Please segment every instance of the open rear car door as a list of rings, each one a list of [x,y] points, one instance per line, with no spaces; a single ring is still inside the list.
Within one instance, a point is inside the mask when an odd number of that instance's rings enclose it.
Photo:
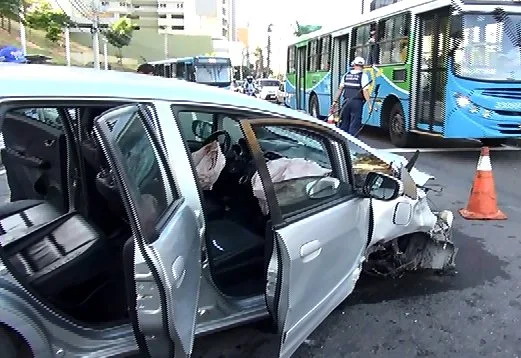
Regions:
[[[304,341],[335,308],[352,292],[359,277],[369,234],[369,207],[367,201],[355,194],[346,179],[347,173],[345,160],[349,155],[345,140],[324,128],[295,119],[257,119],[241,121],[241,125],[258,170],[273,225],[273,247],[268,265],[266,295],[268,308],[280,335],[279,357],[289,358]],[[333,172],[324,182],[338,182],[338,186],[328,194],[313,196],[308,192],[308,200],[303,200],[297,212],[290,212],[295,205],[295,198],[312,188],[314,184],[303,190],[300,183],[314,183],[317,178],[308,174],[275,183],[273,177],[279,170],[275,169],[274,160],[264,159],[275,153],[283,156],[283,161],[289,158],[328,158],[330,153],[336,153],[339,159],[330,161]]]
[[[158,136],[142,105],[126,105],[106,112],[96,120],[96,134],[103,150],[107,155],[120,191],[123,191],[126,210],[130,219],[134,238],[133,263],[131,279],[135,285],[132,291],[135,302],[129,302],[136,338],[143,356],[158,357],[185,357],[191,354],[193,344],[201,274],[200,233],[195,214],[182,197],[176,193],[165,153],[159,144]]]

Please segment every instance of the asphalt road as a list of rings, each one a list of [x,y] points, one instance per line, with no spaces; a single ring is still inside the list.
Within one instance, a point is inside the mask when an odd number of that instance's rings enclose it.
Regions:
[[[386,279],[362,278],[353,294],[323,322],[295,354],[294,358],[319,357],[407,358],[412,357],[521,357],[521,224],[521,151],[493,151],[491,156],[500,207],[508,216],[508,221],[465,221],[457,213],[458,208],[465,207],[479,154],[477,143],[465,141],[441,142],[434,139],[424,139],[421,145],[423,151],[416,167],[437,176],[430,186],[439,191],[429,193],[434,208],[451,210],[455,213],[454,240],[459,250],[457,258],[457,272],[452,276],[435,276],[423,273],[408,274],[400,279]],[[196,339],[195,358],[267,358],[276,357],[276,341],[272,335],[258,331],[259,325],[251,325]],[[393,150],[391,146],[381,133],[372,131],[364,135],[364,140],[373,146]],[[5,176],[1,175],[0,200],[7,199]],[[456,148],[441,152],[429,152],[430,147]],[[400,153],[408,158],[413,153]],[[474,147],[477,151],[467,151]]]
[[[416,167],[437,176],[430,186],[442,192],[429,194],[434,208],[449,209],[455,213],[454,240],[459,250],[457,258],[457,273],[452,276],[435,276],[423,273],[410,274],[400,279],[361,278],[353,294],[322,323],[296,353],[294,358],[315,357],[380,357],[384,358],[433,357],[521,357],[521,224],[521,151],[493,151],[491,155],[500,207],[508,216],[508,221],[465,221],[456,211],[466,205],[479,154],[478,143],[466,141],[441,142],[435,139],[423,139],[421,146],[425,151],[420,156]],[[254,325],[199,338],[196,342],[195,358],[276,357],[276,341],[272,336],[259,332]],[[393,149],[380,132],[372,132],[364,136],[367,143],[379,148]],[[431,147],[457,149],[443,152],[428,152]],[[413,153],[403,153],[407,158]],[[467,151],[474,147],[477,151]]]

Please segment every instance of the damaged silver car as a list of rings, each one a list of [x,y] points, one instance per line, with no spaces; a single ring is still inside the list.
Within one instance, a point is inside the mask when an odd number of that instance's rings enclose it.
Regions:
[[[135,353],[152,357],[187,357],[193,352],[194,337],[261,319],[271,319],[273,334],[279,338],[279,357],[290,357],[311,332],[352,292],[363,270],[372,274],[396,276],[407,270],[425,269],[446,270],[453,267],[456,250],[450,239],[452,213],[431,211],[423,188],[430,176],[415,169],[413,160],[378,151],[326,123],[279,106],[205,86],[177,80],[109,71],[36,65],[0,67],[0,76],[12,85],[0,88],[0,121],[4,142],[1,154],[10,199],[0,205],[0,342],[4,358],[23,354],[39,357],[110,357]]]

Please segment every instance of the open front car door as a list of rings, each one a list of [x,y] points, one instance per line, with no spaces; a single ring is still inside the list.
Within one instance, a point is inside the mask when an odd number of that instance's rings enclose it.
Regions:
[[[97,185],[107,191],[112,190],[120,193],[132,229],[134,249],[130,251],[130,275],[129,283],[130,309],[137,341],[143,356],[160,357],[187,357],[192,351],[201,275],[200,252],[200,234],[195,214],[176,191],[170,169],[156,132],[142,105],[127,105],[108,111],[97,119],[95,130],[99,142],[111,165],[97,176]]]
[[[273,235],[271,258],[268,266],[266,296],[268,308],[280,335],[280,357],[290,357],[315,328],[352,292],[359,277],[368,239],[369,223],[369,208],[366,201],[355,194],[351,183],[352,177],[347,166],[349,155],[348,149],[342,137],[327,128],[311,123],[293,119],[260,119],[256,120],[242,120],[241,125],[258,170],[252,179],[253,191],[265,213],[269,214],[272,221]]]

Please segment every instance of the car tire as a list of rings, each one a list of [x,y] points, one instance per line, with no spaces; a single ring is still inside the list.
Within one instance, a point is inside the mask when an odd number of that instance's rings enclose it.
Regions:
[[[4,327],[0,327],[0,346],[2,350],[2,358],[16,358],[20,357],[22,353],[17,346],[17,343],[12,334],[10,334],[9,330]]]
[[[313,94],[310,98],[309,110],[309,114],[314,117],[317,118],[319,118],[319,105],[317,96]]]
[[[412,145],[412,140],[413,134],[412,134],[406,130],[405,119],[403,109],[400,102],[396,102],[391,109],[389,113],[388,123],[389,129],[389,136],[392,144],[398,147],[406,147]]]
[[[480,140],[483,146],[494,147],[499,147],[506,142],[506,140],[502,138],[484,138]]]

